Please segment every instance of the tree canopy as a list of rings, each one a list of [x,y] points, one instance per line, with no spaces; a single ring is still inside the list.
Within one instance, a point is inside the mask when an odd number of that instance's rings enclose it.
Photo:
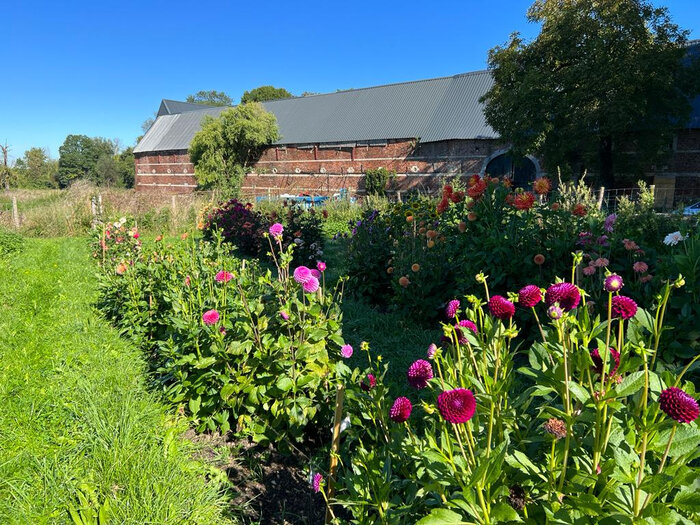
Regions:
[[[187,95],[186,102],[214,106],[233,106],[233,101],[224,91],[218,91],[212,90],[210,91],[198,91],[196,94]]]
[[[217,118],[205,115],[201,128],[192,139],[189,150],[190,157],[195,167],[195,175],[199,185],[206,187],[216,186],[233,195],[238,192],[247,166],[257,158],[265,146],[270,144],[279,138],[278,126],[275,116],[265,110],[261,104],[252,102],[224,110]]]
[[[276,88],[270,85],[266,85],[244,92],[241,99],[241,103],[243,104],[251,102],[263,102],[273,100],[289,98],[294,96],[284,88]]]
[[[84,135],[68,135],[59,150],[58,172],[56,178],[59,186],[63,188],[69,186],[74,180],[81,179],[90,181],[98,185],[119,186],[129,187],[133,185],[134,174],[133,157],[133,148],[129,148],[120,153],[117,141],[96,137],[92,138]]]
[[[19,187],[32,188],[52,188],[57,186],[56,176],[58,169],[58,164],[56,160],[51,159],[44,148],[34,147],[26,151],[22,157],[16,160],[14,168],[15,175],[14,180],[15,185]]]
[[[656,8],[644,0],[537,0],[526,14],[530,21],[542,24],[541,32],[533,42],[527,43],[515,32],[506,45],[492,49],[489,55],[489,65],[495,84],[484,96],[486,120],[512,147],[515,154],[537,154],[542,156],[548,169],[561,168],[577,174],[589,168],[599,173],[605,186],[613,186],[615,173],[640,173],[644,166],[659,160],[668,154],[672,133],[686,121],[690,113],[690,98],[698,89],[698,63],[688,67],[683,65],[687,33],[672,22],[666,8]]]

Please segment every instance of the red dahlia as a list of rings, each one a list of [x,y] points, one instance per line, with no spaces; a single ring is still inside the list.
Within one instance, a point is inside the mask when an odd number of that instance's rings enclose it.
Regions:
[[[412,409],[412,405],[409,399],[403,396],[396,399],[390,410],[389,415],[390,419],[397,423],[402,423],[408,420],[410,416]]]
[[[530,192],[524,192],[516,195],[513,202],[514,207],[519,210],[529,210],[533,206],[535,199],[535,195]]]
[[[550,306],[556,303],[565,311],[569,311],[577,307],[580,301],[580,293],[577,287],[571,283],[561,282],[550,286],[547,290],[545,296],[545,303]]]
[[[473,417],[476,407],[476,402],[473,393],[469,390],[461,388],[442,392],[437,398],[438,409],[441,415],[446,421],[454,424],[465,423]]]
[[[422,359],[419,359],[410,366],[407,372],[407,378],[409,385],[417,389],[421,389],[426,387],[430,379],[433,379],[433,372],[431,364],[427,361]]]
[[[460,301],[455,299],[450,301],[449,302],[446,308],[446,314],[449,319],[454,318],[460,306]]]
[[[367,373],[367,382],[363,381],[359,384],[362,390],[367,392],[374,388],[375,387],[377,382],[375,377],[373,374],[369,373],[368,375]]]
[[[619,367],[620,361],[620,353],[616,350],[610,346],[609,350],[611,359],[609,358],[607,363],[608,367],[608,374],[613,375]],[[595,373],[602,374],[603,368],[603,361],[598,348],[597,348],[590,352],[590,355],[594,363],[593,369]]]
[[[520,290],[518,296],[518,302],[524,307],[533,307],[537,304],[542,300],[542,295],[540,290],[538,286],[532,285],[527,285]]]
[[[674,420],[681,423],[689,423],[697,419],[700,414],[700,409],[697,401],[682,390],[676,387],[670,387],[663,391],[660,396],[660,406],[661,410]]]
[[[637,305],[633,299],[625,296],[614,296],[612,299],[612,317],[620,317],[624,320],[634,317],[637,311]]]
[[[491,314],[495,317],[501,320],[508,320],[515,314],[515,305],[504,297],[499,295],[495,295],[489,300],[488,307]]]

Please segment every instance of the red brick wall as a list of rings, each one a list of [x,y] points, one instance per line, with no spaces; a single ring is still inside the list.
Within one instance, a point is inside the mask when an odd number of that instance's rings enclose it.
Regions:
[[[158,191],[172,193],[185,193],[193,191],[196,187],[196,181],[194,177],[194,167],[189,158],[188,152],[179,150],[148,153],[135,153],[135,186],[138,191]]]

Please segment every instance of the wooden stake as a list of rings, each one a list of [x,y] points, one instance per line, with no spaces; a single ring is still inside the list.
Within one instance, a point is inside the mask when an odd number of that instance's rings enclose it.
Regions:
[[[329,473],[329,477],[327,487],[327,500],[328,500],[325,518],[325,523],[331,523],[332,517],[332,513],[330,509],[330,503],[334,494],[334,486],[338,465],[338,457],[340,441],[340,428],[342,420],[343,405],[344,399],[344,387],[341,383],[337,389],[332,441]]]
[[[12,212],[14,224],[15,228],[18,229],[20,228],[20,219],[18,211],[17,200],[16,196],[12,195]]]
[[[600,210],[602,209],[602,205],[604,197],[605,187],[601,186],[599,190],[599,192],[597,204],[597,209]]]

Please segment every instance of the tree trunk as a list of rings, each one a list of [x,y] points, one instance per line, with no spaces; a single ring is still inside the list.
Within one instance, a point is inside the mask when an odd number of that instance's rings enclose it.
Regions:
[[[604,187],[611,188],[615,187],[614,182],[613,150],[613,142],[612,137],[608,136],[601,137],[599,147],[599,160],[601,183]]]

